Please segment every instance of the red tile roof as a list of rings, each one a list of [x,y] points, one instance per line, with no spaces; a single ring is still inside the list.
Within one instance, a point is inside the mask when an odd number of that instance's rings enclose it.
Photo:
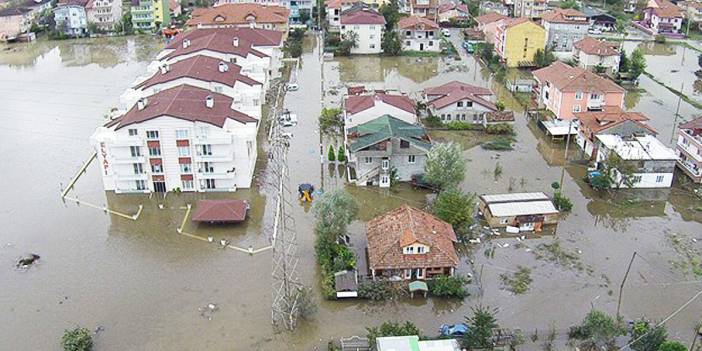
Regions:
[[[175,49],[182,45],[182,39],[188,39],[192,40],[216,33],[228,36],[231,38],[239,38],[240,42],[247,43],[255,47],[274,47],[283,45],[283,32],[272,30],[256,28],[250,28],[236,27],[234,28],[200,28],[178,34],[166,48],[169,49]]]
[[[176,47],[174,51],[166,55],[165,58],[171,58],[198,52],[204,50],[208,50],[228,54],[233,54],[242,57],[246,57],[250,54],[259,57],[269,57],[266,54],[252,47],[252,44],[246,41],[240,41],[235,45],[234,40],[238,37],[215,31],[203,36],[190,39],[190,45],[185,49],[182,44],[185,39],[181,41],[181,45]]]
[[[368,255],[368,261],[370,269],[399,269],[439,267],[457,267],[459,260],[454,244],[457,240],[451,225],[430,214],[407,205],[404,205],[396,209],[369,221],[367,227]],[[403,254],[402,248],[415,242],[423,244],[429,247],[429,252],[422,254]]]
[[[482,96],[490,96],[493,94],[489,89],[475,86],[457,81],[453,81],[440,86],[425,89],[425,93],[430,101],[429,104],[435,108],[442,108],[461,100],[467,99],[483,106],[491,110],[496,110],[496,106],[491,102],[483,98]]]
[[[559,61],[557,61],[547,67],[542,68],[532,72],[536,79],[542,84],[548,82],[562,92],[590,91],[611,92],[618,92],[625,93],[624,89],[612,81],[589,71],[578,67],[573,67]]]
[[[694,119],[684,123],[680,124],[679,128],[684,129],[702,129],[702,116],[701,116]]]
[[[251,78],[240,73],[241,67],[232,63],[226,63],[211,57],[198,55],[178,62],[171,65],[165,73],[159,71],[148,79],[135,86],[135,88],[148,88],[155,85],[186,77],[207,82],[217,82],[232,87],[234,86],[236,82],[241,82],[251,86],[256,85],[261,85],[261,83]],[[220,63],[226,65],[226,71],[220,72]]]
[[[517,25],[529,22],[533,23],[535,22],[531,22],[531,20],[525,17],[521,17],[519,18],[509,18],[505,19],[499,24],[498,25],[503,27],[504,28],[510,28]]]
[[[543,13],[541,17],[542,21],[546,22],[566,24],[587,24],[588,22],[587,16],[581,12],[574,9],[564,9],[557,8]]]
[[[413,100],[406,96],[402,95],[392,95],[384,93],[376,93],[372,95],[358,95],[348,96],[345,100],[345,108],[347,113],[354,114],[364,111],[375,106],[376,102],[381,102],[411,113],[416,113],[415,104]]]
[[[350,11],[342,13],[341,18],[341,25],[360,25],[364,24],[369,25],[383,25],[386,23],[384,17],[377,12],[371,9],[361,8],[355,11]]]
[[[462,3],[458,4],[457,4],[453,2],[442,3],[438,8],[438,12],[441,13],[447,12],[455,9],[460,12],[467,14],[469,13],[469,11],[466,5]]]
[[[683,17],[680,8],[671,2],[667,0],[654,0],[654,6],[650,6],[646,9],[651,9],[654,14],[658,17],[663,18],[678,18]]]
[[[416,1],[418,0],[411,0],[410,4],[412,8],[416,8],[418,9],[422,8],[431,9],[437,8],[437,0],[429,0],[428,4],[420,4]]]
[[[591,111],[576,113],[573,114],[580,122],[582,126],[594,133],[598,133],[618,125],[627,121],[631,121],[642,127],[647,129],[654,134],[657,134],[656,130],[643,122],[650,120],[646,116],[639,112],[629,112],[623,111],[619,106],[605,106],[602,111]]]
[[[139,111],[138,104],[134,106],[125,114],[118,118],[116,130],[132,124],[139,123],[164,116],[168,116],[189,121],[208,123],[222,128],[228,118],[243,123],[256,123],[257,120],[243,113],[230,108],[233,101],[231,97],[188,85],[180,85],[173,88],[167,89],[147,98],[146,106]],[[212,108],[206,107],[206,99],[209,95],[215,100]]]
[[[586,36],[582,39],[574,43],[574,47],[589,55],[606,56],[610,56],[619,55],[619,51],[616,44]]]
[[[426,18],[421,17],[414,15],[416,16],[411,16],[402,18],[398,23],[398,27],[401,29],[427,30],[428,29],[437,29],[440,27],[435,22]]]
[[[491,12],[477,17],[475,19],[478,24],[486,24],[495,22],[500,20],[507,19],[508,17],[495,12]]]
[[[358,2],[360,2],[363,0],[327,0],[326,2],[325,0],[325,5],[327,8],[334,9],[340,9],[344,6],[351,5]]]
[[[229,3],[210,8],[195,8],[192,13],[192,17],[185,24],[189,26],[208,25],[223,25],[232,24],[237,25],[248,24],[252,22],[258,23],[287,24],[290,10],[284,7],[275,5],[265,5],[253,3]]]
[[[192,219],[193,221],[204,222],[240,222],[244,220],[246,216],[248,205],[246,201],[242,200],[198,200]]]

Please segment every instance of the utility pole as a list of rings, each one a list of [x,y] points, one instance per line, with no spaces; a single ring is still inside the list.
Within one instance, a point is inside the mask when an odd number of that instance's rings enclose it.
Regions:
[[[673,130],[672,128],[671,140],[670,142],[672,143],[675,137],[675,133],[677,125],[677,120],[679,116],[680,118],[679,112],[681,104],[682,97],[684,86],[684,82],[682,82],[681,85],[680,93],[679,98],[677,104],[676,111],[674,117]]]
[[[617,308],[617,313],[616,311],[617,320],[620,316],[620,309],[622,298],[622,294],[623,288],[627,278],[632,265],[637,253],[635,252],[634,252],[629,263],[623,279],[620,286],[619,293]]]
[[[565,172],[565,168],[568,162],[568,153],[570,141],[570,137],[572,128],[573,119],[571,119],[568,125],[568,129],[566,139],[565,151],[564,156],[564,163],[562,169],[559,185],[559,192],[562,192],[563,188],[563,184]]]

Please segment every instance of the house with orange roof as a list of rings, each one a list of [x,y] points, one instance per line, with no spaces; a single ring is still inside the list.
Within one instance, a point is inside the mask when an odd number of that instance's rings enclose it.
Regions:
[[[573,43],[578,41],[587,35],[590,23],[586,15],[581,12],[574,9],[564,9],[556,8],[542,14],[541,23],[547,33],[546,46],[555,52],[568,52],[572,51]]]
[[[344,38],[355,36],[357,40],[355,46],[351,48],[351,54],[378,54],[382,52],[381,41],[385,26],[385,18],[375,10],[360,6],[355,6],[350,9],[342,12],[340,21],[341,25],[340,29],[341,37]]]
[[[429,19],[417,16],[409,16],[401,19],[397,25],[398,36],[401,42],[402,51],[418,51],[441,52],[439,37],[439,27],[437,23]]]
[[[495,35],[497,26],[501,20],[508,19],[508,17],[494,12],[491,12],[486,14],[479,16],[475,18],[477,25],[477,29],[485,34],[485,38],[486,42],[495,44]]]
[[[187,26],[193,28],[216,28],[239,27],[248,27],[259,28],[288,32],[288,19],[290,14],[290,10],[282,6],[276,5],[266,5],[254,3],[231,3],[209,8],[195,8],[190,19],[186,23]]]
[[[433,20],[437,20],[438,6],[438,0],[409,0],[410,4],[410,14],[413,15],[427,18]]]
[[[649,0],[646,7],[643,12],[643,18],[640,24],[651,31],[654,34],[679,34],[682,26],[683,14],[679,7],[673,3],[667,0]]]
[[[598,135],[611,134],[618,135],[624,138],[629,138],[635,136],[652,135],[656,135],[657,131],[652,127],[647,124],[648,118],[643,114],[639,112],[630,112],[624,111],[618,106],[606,106],[600,111],[587,111],[574,114],[579,123],[577,139],[577,144],[584,152],[588,157],[593,158],[597,153],[597,145],[596,138]]]
[[[507,67],[528,67],[534,65],[534,57],[537,51],[545,49],[545,40],[546,34],[544,28],[528,19],[523,17],[521,18],[512,18],[500,20],[497,24],[495,34],[495,39],[494,43],[496,52]]]
[[[451,1],[439,5],[438,10],[438,21],[441,23],[446,23],[452,21],[465,21],[471,17],[468,9],[467,5],[459,2],[458,3]]]
[[[560,61],[556,61],[549,66],[534,71],[533,75],[537,82],[535,89],[539,105],[545,107],[553,113],[557,119],[568,120],[574,119],[576,113],[587,111],[601,111],[607,106],[623,107],[625,90],[611,80],[579,67],[572,67]]]
[[[343,11],[350,9],[353,5],[358,4],[365,4],[360,0],[328,0],[325,2],[326,12],[326,16],[328,24],[330,29],[334,30],[338,30],[341,24],[341,15]]]
[[[368,222],[367,227],[368,255],[368,265],[373,279],[380,278],[398,278],[406,280],[421,280],[443,275],[453,276],[460,261],[455,246],[457,240],[456,235],[451,225],[428,213],[407,205],[403,205]]]
[[[445,123],[456,121],[477,124],[482,124],[486,113],[497,111],[497,108],[493,102],[494,98],[490,89],[475,86],[457,81],[453,81],[439,86],[431,87],[424,90],[424,94],[430,113]]]
[[[412,99],[405,95],[392,94],[385,92],[374,92],[369,94],[350,95],[345,98],[343,103],[345,128],[347,129],[370,121],[382,115],[390,115],[407,123],[412,124],[417,124],[416,104]]]
[[[611,74],[618,72],[620,60],[620,53],[617,44],[601,40],[587,36],[573,44],[573,60],[577,63],[579,67],[590,70],[599,70]]]
[[[514,0],[513,9],[514,7],[513,13],[514,17],[523,17],[531,19],[536,19],[540,18],[543,13],[547,11],[548,5],[546,0]]]

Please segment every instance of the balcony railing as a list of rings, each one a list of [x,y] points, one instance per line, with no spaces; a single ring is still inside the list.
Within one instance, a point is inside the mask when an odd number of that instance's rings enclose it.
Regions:
[[[678,160],[677,163],[681,168],[689,174],[694,177],[702,177],[702,169],[698,168],[692,163],[688,161]]]

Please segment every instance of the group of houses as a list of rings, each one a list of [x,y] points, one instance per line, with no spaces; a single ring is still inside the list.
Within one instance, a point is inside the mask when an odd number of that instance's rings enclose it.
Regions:
[[[279,75],[284,37],[283,32],[246,26],[235,27],[227,26],[220,28],[198,28],[177,35],[148,68],[148,73],[139,78],[121,97],[122,108],[115,110],[107,123],[97,128],[91,137],[91,143],[96,151],[105,190],[117,193],[142,193],[176,191],[193,192],[220,191],[234,191],[251,186],[257,155],[257,135],[267,88],[271,80]]]

